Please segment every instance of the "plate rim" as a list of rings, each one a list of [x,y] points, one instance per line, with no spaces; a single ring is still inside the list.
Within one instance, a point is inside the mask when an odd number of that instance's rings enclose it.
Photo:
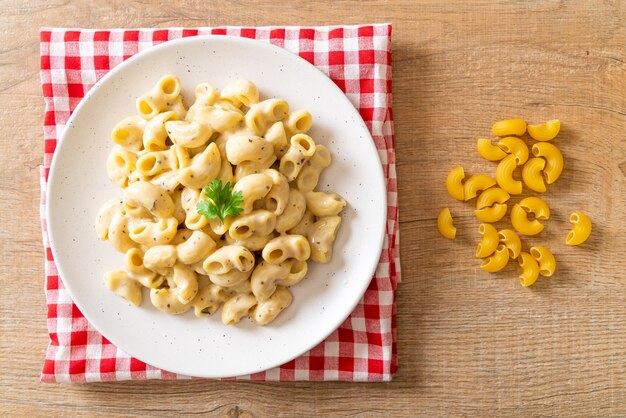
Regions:
[[[352,313],[363,297],[375,275],[382,253],[387,228],[388,202],[387,182],[379,152],[375,144],[370,130],[357,109],[342,90],[322,71],[317,67],[298,55],[278,46],[255,39],[229,35],[213,35],[207,34],[180,38],[154,45],[128,58],[112,69],[93,85],[80,101],[68,119],[63,130],[58,137],[49,172],[46,187],[46,229],[49,244],[59,277],[64,278],[62,258],[56,250],[54,243],[58,237],[53,231],[54,219],[51,215],[52,201],[51,197],[56,195],[55,189],[58,180],[55,175],[60,156],[67,144],[66,138],[69,134],[71,125],[90,100],[93,93],[99,90],[110,79],[130,66],[137,60],[152,54],[158,54],[160,50],[174,47],[181,44],[214,40],[245,44],[266,49],[268,51],[284,55],[295,61],[313,68],[322,75],[330,89],[334,89],[349,106],[350,110],[367,132],[367,146],[376,157],[378,164],[372,169],[376,174],[372,179],[379,182],[384,192],[380,197],[382,206],[382,216],[376,229],[378,237],[375,254],[380,254],[372,264],[369,275],[370,279],[358,288],[358,298],[354,297],[354,302],[350,303],[345,315],[337,316],[328,332],[322,335],[304,349],[292,356],[286,357],[278,361],[271,361],[264,365],[242,373],[228,374],[218,373],[214,374],[200,373],[191,374],[177,367],[164,367],[146,362],[150,365],[166,371],[188,376],[207,378],[227,378],[243,376],[265,371],[282,365],[302,355],[321,343],[338,328]],[[104,337],[123,352],[142,361],[142,355],[128,349],[116,338],[111,339],[102,332],[97,320],[88,313],[89,309],[76,299],[72,286],[63,281],[64,288],[87,321]]]

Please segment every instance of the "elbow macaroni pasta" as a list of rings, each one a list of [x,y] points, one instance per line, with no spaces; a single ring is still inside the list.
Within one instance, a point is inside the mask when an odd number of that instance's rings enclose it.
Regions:
[[[209,316],[215,313],[226,299],[224,288],[223,287],[210,283],[200,287],[192,303],[194,310],[195,317],[204,317]]]
[[[527,125],[528,134],[534,139],[538,141],[550,141],[555,138],[558,134],[560,130],[560,120],[548,120],[545,124],[537,125]]]
[[[317,185],[321,172],[331,164],[332,160],[329,150],[324,146],[319,143],[316,147],[316,151],[299,173],[296,181],[297,186],[300,191],[307,192],[313,191]]]
[[[548,277],[553,275],[556,267],[556,261],[554,255],[546,248],[542,246],[535,246],[531,247],[529,251],[531,256],[538,262],[540,275]]]
[[[306,209],[306,200],[304,196],[300,191],[293,189],[290,193],[285,209],[276,219],[276,231],[283,233],[297,226],[299,222],[303,219]]]
[[[504,217],[506,213],[507,209],[507,204],[502,204],[496,203],[492,205],[494,206],[477,209],[474,212],[476,217],[483,222],[487,222],[491,223],[496,222]]]
[[[124,253],[128,250],[134,247],[138,247],[138,243],[132,240],[129,235],[129,229],[128,218],[121,212],[117,212],[111,219],[108,229],[108,239],[113,247],[118,251]]]
[[[450,212],[449,208],[443,208],[440,213],[437,220],[437,225],[438,229],[442,236],[449,239],[455,239],[456,233],[456,229],[453,224],[453,219]]]
[[[100,209],[97,215],[95,224],[96,228],[96,232],[100,240],[107,240],[109,237],[109,230],[113,217],[119,212],[123,212],[124,208],[124,203],[123,199],[113,198],[104,204]]]
[[[170,121],[178,121],[178,114],[172,111],[168,111],[159,114],[147,122],[144,129],[142,140],[145,151],[150,152],[161,151],[167,149],[166,141],[168,138],[168,133],[166,130],[166,124]]]
[[[517,157],[512,154],[504,158],[498,165],[496,171],[496,180],[499,186],[510,194],[522,194],[522,182],[513,178],[513,173],[517,166]]]
[[[130,248],[125,255],[124,262],[127,274],[138,282],[143,286],[149,288],[157,288],[163,282],[163,278],[159,276],[154,272],[146,268],[144,262],[144,255],[140,248]]]
[[[276,122],[268,128],[265,134],[265,138],[272,146],[277,157],[280,158],[284,155],[287,150],[289,146],[287,135],[284,124],[281,122]]]
[[[535,157],[543,157],[546,161],[546,165],[544,170],[544,174],[546,178],[546,182],[550,184],[554,183],[560,176],[564,166],[564,162],[562,154],[558,148],[550,143],[544,142],[533,144],[532,152]]]
[[[467,201],[477,196],[478,191],[482,191],[487,189],[495,185],[496,181],[490,177],[486,175],[482,174],[473,175],[466,180],[463,186],[464,192],[464,200]]]
[[[509,255],[508,250],[503,244],[499,244],[497,247],[495,252],[489,257],[483,260],[481,264],[481,268],[486,271],[492,273],[497,272],[505,268],[508,263],[509,259]]]
[[[131,116],[119,122],[113,129],[111,136],[113,142],[131,152],[138,152],[141,148],[143,144],[143,134],[146,123],[144,119],[139,116]]]
[[[493,187],[486,190],[477,198],[476,205],[476,209],[481,209],[492,206],[496,203],[502,204],[506,202],[511,196],[504,190],[497,187]]]
[[[259,102],[259,93],[255,84],[247,80],[238,80],[225,86],[221,94],[221,98],[229,101],[238,107],[245,106],[249,107]]]
[[[308,111],[304,110],[296,110],[288,115],[285,121],[284,125],[285,127],[291,135],[308,132],[312,125],[312,116]]]
[[[511,212],[511,221],[514,229],[523,234],[531,236],[540,233],[544,227],[538,220],[547,220],[550,216],[550,210],[548,205],[541,199],[537,197],[529,197],[522,200],[514,206]],[[528,213],[533,213],[535,218],[536,219],[530,220],[528,218]]]
[[[279,121],[284,121],[285,117],[289,112],[289,107],[288,103],[280,99],[268,99],[251,106],[245,117],[245,126],[257,135],[264,135],[270,126]]]
[[[307,207],[315,216],[322,217],[333,216],[339,214],[343,209],[347,203],[342,197],[336,194],[331,194],[323,192],[308,192],[304,194],[307,206]]]
[[[203,187],[218,175],[221,169],[221,159],[219,151],[215,143],[211,143],[202,153],[194,156],[188,166],[179,170],[179,180],[182,185],[190,189],[198,189]]]
[[[492,225],[483,223],[479,227],[479,232],[483,237],[481,241],[478,245],[476,252],[476,257],[480,258],[484,258],[494,253],[498,246],[499,242],[499,238],[498,231]]]
[[[501,219],[505,215],[507,208],[507,204],[504,203],[511,197],[508,193],[502,189],[497,187],[493,187],[484,191],[478,198],[476,202],[476,207],[475,214],[477,218],[485,222],[495,222]]]
[[[134,153],[118,145],[113,148],[108,157],[106,165],[108,177],[113,182],[119,187],[123,188],[127,187],[131,176],[137,164],[137,155]]]
[[[502,159],[507,156],[507,153],[502,150],[499,146],[495,145],[488,139],[482,138],[477,139],[477,149],[480,155],[484,158],[490,161],[498,161]]]
[[[276,170],[272,169],[268,169],[263,172],[271,178],[273,183],[269,192],[265,197],[264,206],[276,216],[280,216],[285,210],[288,204],[290,193],[289,184],[284,176]]]
[[[506,246],[509,251],[511,259],[517,259],[520,253],[522,245],[519,237],[515,231],[509,229],[499,230],[499,238],[500,242]]]
[[[127,272],[120,270],[114,270],[116,271],[107,272],[104,277],[106,287],[111,291],[122,297],[132,304],[137,306],[141,304],[142,300],[141,284],[130,277]]]
[[[172,110],[176,112],[182,120],[186,115],[186,110],[182,101],[180,80],[175,76],[171,75],[167,75],[162,77],[150,91],[137,99],[136,105],[139,116],[148,121],[165,111]]]
[[[257,304],[252,313],[252,319],[260,325],[265,325],[273,321],[280,312],[291,304],[293,298],[289,290],[285,287],[279,286],[267,301],[262,301]]]
[[[95,227],[99,240],[108,240],[115,249],[124,254],[124,269],[107,272],[103,279],[107,288],[134,305],[141,305],[143,287],[148,288],[152,305],[166,314],[183,314],[191,309],[198,318],[214,315],[220,308],[223,324],[235,324],[248,315],[258,325],[269,324],[294,301],[290,288],[306,277],[309,260],[327,264],[332,258],[333,248],[342,219],[339,215],[348,203],[338,195],[316,190],[322,173],[332,162],[331,152],[323,145],[317,144],[309,134],[313,119],[307,110],[290,111],[288,102],[280,99],[261,100],[256,84],[246,80],[239,80],[226,85],[221,92],[206,82],[195,88],[195,101],[187,110],[182,96],[180,79],[172,75],[164,75],[150,90],[136,100],[137,114],[124,119],[114,126],[110,137],[114,145],[106,161],[107,173],[112,182],[124,190],[122,198],[111,199],[103,205],[96,216]],[[198,202],[208,198],[202,189],[215,179],[231,184],[233,192],[242,192],[242,214],[209,220],[197,211]]]
[[[590,219],[587,215],[582,212],[578,211],[571,214],[569,218],[570,223],[574,224],[573,230],[569,232],[566,238],[566,244],[574,246],[575,245],[579,245],[586,241],[590,235],[592,227],[592,224]]]
[[[305,276],[308,269],[307,261],[290,260],[285,262],[277,264],[273,264],[263,261],[259,263],[252,274],[250,282],[252,292],[259,301],[266,301],[274,292],[277,285],[288,286],[292,286],[300,282]]]
[[[501,149],[508,154],[515,155],[517,165],[522,165],[528,160],[529,154],[528,146],[520,138],[514,137],[505,137],[498,142],[497,146]]]
[[[514,135],[515,136],[519,136],[523,135],[526,131],[526,122],[522,119],[511,119],[507,120],[502,120],[494,123],[492,127],[492,131],[495,136],[502,137]]]
[[[519,277],[521,285],[525,287],[530,286],[535,283],[539,275],[539,265],[536,259],[529,254],[525,252],[521,252],[519,257],[518,262],[523,271]]]
[[[450,171],[446,179],[446,188],[449,194],[454,198],[461,201],[465,200],[464,197],[464,190],[463,181],[465,177],[464,170],[463,168],[459,166]]]
[[[284,174],[289,181],[295,180],[306,162],[316,153],[316,146],[311,137],[305,134],[298,134],[291,137],[290,145],[285,154],[281,157],[279,169],[282,174]]]
[[[333,244],[342,219],[338,216],[321,217],[320,220],[314,223],[308,233],[308,238],[311,251],[311,260],[321,263],[329,263],[332,257]]]
[[[266,262],[274,264],[279,264],[289,259],[296,259],[302,261],[306,260],[311,257],[311,248],[309,243],[305,237],[300,235],[282,235],[271,240],[264,248],[262,252],[262,257]]]
[[[543,171],[546,165],[546,161],[542,158],[532,158],[526,162],[523,168],[522,175],[523,180],[527,187],[534,191],[542,193],[546,191],[546,187],[545,185]]]

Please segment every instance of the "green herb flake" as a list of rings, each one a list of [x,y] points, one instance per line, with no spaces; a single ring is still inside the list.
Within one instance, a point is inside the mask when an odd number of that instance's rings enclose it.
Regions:
[[[203,189],[204,193],[208,199],[198,201],[196,208],[198,213],[210,220],[218,218],[224,223],[226,216],[237,216],[242,213],[243,196],[241,191],[232,192],[230,181],[223,186],[221,180],[215,179]]]

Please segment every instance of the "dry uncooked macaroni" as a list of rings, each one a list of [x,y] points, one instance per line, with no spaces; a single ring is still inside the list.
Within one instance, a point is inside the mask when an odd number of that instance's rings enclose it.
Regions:
[[[541,141],[550,141],[555,138],[558,134],[560,130],[560,120],[550,120],[545,123],[537,125],[528,125],[527,128],[528,133],[534,140]]]
[[[532,196],[521,200],[518,204],[515,204],[511,211],[511,222],[516,231],[528,236],[536,235],[540,233],[544,228],[543,224],[538,220],[547,220],[550,216],[550,210],[548,205],[542,199]],[[530,220],[528,218],[528,213],[532,213],[534,215],[534,219]]]
[[[592,224],[590,219],[587,215],[582,212],[578,211],[571,214],[569,218],[570,223],[574,224],[572,231],[569,232],[566,238],[566,244],[574,246],[575,245],[579,245],[586,241],[590,235],[592,228]]]
[[[456,228],[453,224],[453,219],[450,212],[449,208],[445,208],[441,210],[441,211],[438,217],[437,222],[438,229],[441,235],[449,239],[455,239],[456,235]]]
[[[488,175],[480,174],[467,177],[464,168],[458,165],[448,173],[446,180],[446,189],[451,196],[460,201],[468,201],[476,197],[475,217],[484,222],[479,228],[479,233],[482,237],[476,250],[476,256],[483,259],[481,269],[490,272],[496,272],[506,268],[509,259],[516,259],[521,268],[520,283],[524,286],[532,286],[539,276],[552,276],[556,268],[556,260],[551,251],[543,246],[533,246],[527,251],[522,251],[522,242],[518,233],[527,236],[537,235],[545,228],[542,222],[550,218],[550,208],[544,200],[534,196],[522,198],[517,203],[508,201],[523,193],[523,185],[535,192],[542,193],[561,176],[564,166],[562,151],[550,142],[560,133],[560,120],[549,120],[543,124],[529,125],[522,119],[509,119],[495,122],[492,128],[493,135],[501,138],[495,144],[488,138],[478,138],[476,145],[479,154],[486,160],[496,162],[495,181]],[[591,221],[587,215],[579,211],[571,214],[569,220],[573,225],[566,238],[566,245],[580,245],[589,238],[592,227]],[[436,219],[439,231],[445,238],[454,239],[457,231],[448,208],[444,208]],[[498,230],[490,224],[501,220],[507,212],[507,202],[511,203],[510,222],[514,229]],[[527,133],[535,142],[530,149],[521,136]],[[520,169],[523,182],[518,179]],[[112,201],[111,208],[118,203]]]
[[[135,305],[142,304],[142,287],[149,288],[152,305],[169,314],[180,314],[192,309],[197,317],[212,315],[222,306],[222,322],[232,325],[248,315],[261,326],[270,323],[293,302],[289,288],[306,276],[309,260],[327,264],[331,260],[334,243],[346,201],[336,194],[315,191],[321,172],[332,163],[330,151],[306,134],[312,125],[312,116],[305,110],[290,111],[288,103],[280,99],[261,100],[256,86],[250,81],[240,80],[224,86],[221,94],[207,82],[195,88],[195,102],[187,110],[182,99],[180,81],[176,76],[166,75],[148,92],[137,99],[137,114],[122,120],[113,128],[112,139],[115,144],[107,160],[106,168],[110,179],[124,190],[123,198],[115,198],[103,205],[97,216],[96,229],[99,239],[109,241],[115,249],[125,254],[125,269],[105,273],[105,284],[109,289]],[[197,212],[196,204],[206,197],[202,189],[214,179],[234,184],[233,191],[243,194],[243,212],[235,217],[227,216],[222,223],[218,218],[210,220]]]
[[[478,245],[476,253],[476,257],[480,258],[484,258],[489,256],[495,252],[499,244],[499,235],[497,230],[490,224],[481,224],[479,228],[479,232],[482,236],[482,240]]]

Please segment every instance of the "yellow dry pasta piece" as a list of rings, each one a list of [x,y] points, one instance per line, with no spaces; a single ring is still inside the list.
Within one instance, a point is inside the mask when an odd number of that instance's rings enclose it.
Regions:
[[[531,159],[527,161],[523,168],[522,174],[522,178],[527,187],[534,191],[542,193],[546,191],[546,187],[543,176],[543,171],[546,165],[546,161],[541,157],[531,158]]]
[[[555,138],[558,134],[560,130],[560,120],[549,120],[543,124],[535,125],[527,125],[528,134],[534,139],[538,141],[550,141]]]
[[[493,206],[475,210],[474,212],[476,217],[480,220],[484,222],[494,223],[501,219],[505,216],[507,209],[507,204],[500,204],[496,203]]]
[[[484,223],[479,226],[479,232],[482,236],[482,241],[478,244],[476,252],[476,257],[483,258],[487,257],[494,253],[498,246],[499,242],[499,237],[498,232],[495,227],[489,224]]]
[[[477,149],[480,155],[484,158],[490,161],[498,161],[502,159],[507,156],[507,153],[503,151],[500,147],[492,143],[490,139],[480,138],[477,141]]]
[[[500,244],[497,248],[494,254],[487,258],[483,260],[481,264],[481,268],[486,271],[493,273],[502,270],[508,264],[509,258],[509,254],[507,249],[504,245]]]
[[[493,187],[488,189],[481,193],[476,202],[476,209],[481,209],[492,206],[496,203],[505,203],[511,196],[504,190],[498,187]]]
[[[509,251],[511,259],[516,259],[519,255],[521,251],[522,244],[520,239],[516,232],[510,229],[499,230],[499,238],[500,242],[506,246]]]
[[[513,178],[513,173],[517,166],[517,160],[515,155],[507,155],[498,165],[496,171],[496,180],[499,186],[510,194],[522,194],[522,182]]]
[[[529,155],[529,150],[527,145],[520,138],[511,136],[503,138],[498,142],[497,146],[501,149],[508,154],[515,155],[516,159],[517,165],[521,165],[525,163],[528,159]]]
[[[538,220],[549,220],[550,212],[549,206],[541,199],[537,197],[529,197],[524,199],[514,206],[511,212],[511,222],[516,231],[529,236],[535,235],[541,232],[544,227]],[[528,219],[528,213],[533,213],[536,219],[530,220]]]
[[[499,137],[511,136],[512,135],[519,136],[523,135],[526,131],[526,122],[522,119],[511,119],[505,120],[498,121],[493,124],[492,129],[493,134]]]
[[[566,245],[579,245],[586,241],[590,235],[592,228],[592,224],[590,218],[582,212],[578,211],[571,214],[569,218],[570,223],[574,225],[573,229],[568,234],[566,238]]]
[[[437,225],[438,229],[442,236],[449,239],[455,239],[456,233],[456,229],[453,224],[453,220],[449,208],[445,207],[447,208],[442,209],[438,217],[437,221]]]
[[[518,262],[521,267],[523,271],[519,278],[521,284],[525,287],[530,286],[535,283],[539,275],[539,266],[537,261],[529,254],[525,252],[521,252],[519,257]]]
[[[525,210],[534,214],[536,219],[545,220],[549,219],[550,215],[550,209],[546,202],[542,199],[538,197],[533,196],[522,199],[518,204]]]
[[[543,157],[546,161],[546,166],[544,170],[545,177],[548,184],[554,183],[560,176],[564,166],[564,162],[562,154],[557,147],[550,143],[544,142],[533,144],[532,152],[535,157]]]
[[[492,178],[486,175],[482,174],[476,174],[478,175],[473,175],[466,180],[464,184],[464,200],[467,201],[475,197],[479,191],[485,190],[495,185],[496,181]]]
[[[554,256],[551,251],[546,248],[542,246],[535,246],[530,248],[530,255],[538,262],[540,275],[548,277],[553,275],[556,267],[556,261]]]
[[[462,201],[464,200],[464,189],[463,182],[465,175],[463,167],[459,166],[451,170],[446,179],[446,188],[449,194],[456,199]]]
[[[529,236],[535,235],[539,233],[543,230],[544,226],[539,222],[536,219],[531,221],[527,217],[527,213],[518,205],[520,204],[515,204],[511,211],[511,222],[516,231]]]

